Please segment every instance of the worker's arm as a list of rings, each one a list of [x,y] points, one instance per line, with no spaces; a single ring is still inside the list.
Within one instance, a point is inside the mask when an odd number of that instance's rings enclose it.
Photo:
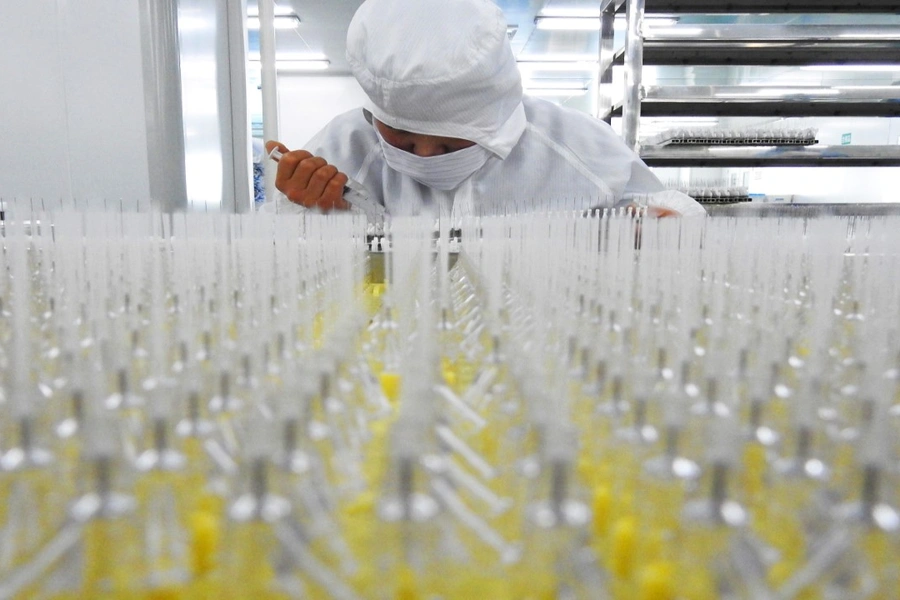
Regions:
[[[644,214],[648,217],[654,218],[690,216],[706,216],[706,210],[692,198],[680,192],[672,190],[666,190],[661,192],[639,195],[631,195],[615,206],[635,210],[644,209]]]
[[[647,198],[646,203],[649,215],[661,217],[666,216],[705,216],[707,213],[704,207],[691,197],[681,192],[674,190],[668,190],[652,194]]]
[[[278,162],[275,185],[290,201],[311,209],[318,209],[326,212],[337,209],[348,210],[350,205],[342,199],[344,188],[349,178],[324,159],[304,150],[289,151],[287,147],[276,141],[267,141],[265,150],[270,153],[277,148],[282,154]]]
[[[667,190],[663,185],[643,162],[635,159],[632,169],[632,176],[623,199],[623,203],[646,208],[647,217],[662,217],[681,216],[686,217],[703,216],[707,214],[705,208],[688,195],[676,190]]]
[[[671,209],[644,205],[636,203],[620,203],[615,207],[624,209],[631,215],[635,215],[638,211],[643,210],[643,216],[650,218],[678,217],[683,216],[681,212]]]
[[[647,209],[646,214],[651,217],[688,216],[706,216],[706,210],[690,196],[675,190],[667,190],[663,184],[638,155],[634,154],[634,159],[631,165],[631,176],[626,186],[624,199]]]

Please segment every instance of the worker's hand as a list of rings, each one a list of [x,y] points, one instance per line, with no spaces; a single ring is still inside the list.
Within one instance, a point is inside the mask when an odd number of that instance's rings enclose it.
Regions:
[[[675,217],[680,217],[681,213],[673,209],[656,206],[647,206],[645,215],[652,218]]]
[[[678,217],[682,214],[673,209],[656,206],[645,206],[643,208],[645,217],[651,218],[674,217]],[[643,207],[635,204],[626,205],[627,214],[634,215]]]
[[[351,207],[342,197],[348,177],[324,159],[303,150],[289,151],[287,147],[276,141],[267,141],[266,146],[267,153],[271,153],[276,147],[283,154],[278,163],[275,185],[290,201],[311,209],[318,209],[324,212],[335,210],[347,210]]]
[[[697,217],[706,215],[706,210],[695,200],[686,194],[675,190],[667,190],[652,194],[647,200],[648,208],[647,215],[651,217]]]

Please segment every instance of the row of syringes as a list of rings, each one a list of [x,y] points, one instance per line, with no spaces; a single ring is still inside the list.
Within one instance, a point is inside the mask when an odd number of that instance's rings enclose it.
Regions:
[[[734,598],[892,598],[900,577],[896,433],[900,414],[900,279],[895,219],[650,219],[620,211],[518,215],[464,220],[458,262],[448,269],[451,236],[444,222],[435,246],[432,220],[393,218],[383,284],[366,281],[366,219],[315,215],[12,214],[4,226],[0,306],[0,598],[635,598],[651,600]]]

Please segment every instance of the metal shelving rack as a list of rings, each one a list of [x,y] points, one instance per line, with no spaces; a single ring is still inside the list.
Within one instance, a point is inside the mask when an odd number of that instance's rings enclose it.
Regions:
[[[630,147],[638,149],[638,124],[641,116],[826,117],[835,116],[900,117],[900,85],[893,89],[880,89],[876,99],[868,89],[813,88],[783,91],[772,95],[769,88],[758,86],[641,86],[643,65],[681,66],[801,66],[821,64],[858,65],[900,62],[900,29],[893,27],[759,25],[690,25],[690,36],[678,34],[677,28],[643,32],[640,25],[645,14],[754,13],[833,13],[856,14],[889,13],[900,14],[900,5],[894,0],[627,0],[610,0],[606,12],[626,10],[627,24],[625,48],[616,54],[601,42],[601,78],[615,66],[624,66],[626,88],[622,104],[601,106],[601,117],[623,117],[623,136]],[[807,148],[642,148],[641,156],[649,166],[900,166],[900,146],[865,146],[815,147]]]
[[[686,13],[819,13],[825,12],[834,13],[900,13],[896,0],[646,0],[645,4],[647,12]]]
[[[724,146],[703,148],[689,147],[649,147],[641,150],[641,157],[648,165],[660,167],[741,167],[788,166],[831,166],[852,167],[891,166],[900,165],[900,146],[878,146],[859,145],[855,146],[816,146],[801,148],[790,146],[782,146],[762,149],[754,147],[732,147]]]

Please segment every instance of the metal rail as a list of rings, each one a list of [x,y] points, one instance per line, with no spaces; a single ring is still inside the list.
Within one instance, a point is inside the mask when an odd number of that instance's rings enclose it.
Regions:
[[[646,147],[641,149],[641,157],[649,166],[662,167],[752,167],[775,166],[802,166],[821,167],[836,166],[881,167],[900,166],[900,146],[849,146],[775,147],[762,148],[754,147],[739,148],[725,147],[698,148],[694,147]]]
[[[638,146],[638,131],[641,112],[643,55],[642,23],[644,11],[644,0],[626,0],[627,20],[627,30],[625,44],[625,59],[624,74],[625,86],[624,101],[622,110],[623,122],[623,137],[627,146],[636,150]]]
[[[900,54],[897,49],[900,42],[900,26],[818,25],[754,25],[686,24],[673,27],[647,28],[644,32],[644,65],[783,65],[790,66],[824,64],[896,64],[900,72]],[[624,51],[616,54],[616,65],[624,64]]]
[[[641,113],[646,116],[840,116],[893,117],[900,116],[900,86],[820,87],[785,86],[654,86],[644,88]],[[623,115],[621,107],[613,107],[613,116]]]
[[[837,43],[900,41],[900,27],[887,25],[880,26],[836,25],[746,24],[684,24],[670,27],[657,28],[649,27],[644,33],[645,40],[678,42],[689,41],[746,42],[791,41],[829,41]],[[884,57],[885,62],[891,62],[889,57]],[[900,60],[895,54],[894,61]]]
[[[611,118],[613,92],[612,88],[613,78],[613,69],[615,62],[614,35],[614,24],[616,8],[623,0],[608,0],[601,10],[600,26],[599,63],[599,71],[597,91],[597,117],[609,123]]]
[[[694,66],[784,66],[885,64],[887,58],[897,53],[898,41],[807,41],[763,41],[759,42],[739,41],[665,41],[647,39],[644,44],[644,65],[663,66],[679,65]],[[615,55],[614,64],[620,66],[624,64],[624,52],[620,51]]]
[[[878,13],[900,14],[900,4],[895,0],[646,0],[646,12],[695,13]]]

